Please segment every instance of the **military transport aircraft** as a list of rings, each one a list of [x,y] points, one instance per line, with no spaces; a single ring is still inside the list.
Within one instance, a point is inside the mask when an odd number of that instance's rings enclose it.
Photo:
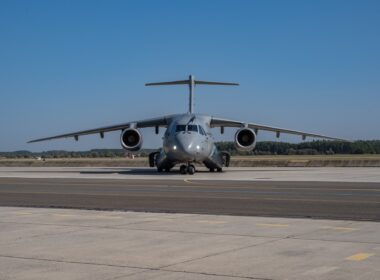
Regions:
[[[318,134],[310,133],[239,121],[232,120],[206,115],[198,114],[194,113],[194,90],[196,85],[226,85],[237,86],[237,83],[214,82],[207,81],[195,80],[191,74],[187,80],[173,81],[169,82],[147,83],[146,86],[176,85],[189,85],[189,107],[187,113],[171,115],[150,119],[135,121],[65,134],[33,140],[27,143],[30,143],[61,138],[73,137],[78,140],[79,136],[98,133],[104,139],[104,133],[114,131],[121,131],[120,143],[123,148],[129,151],[138,151],[142,147],[143,139],[139,128],[154,127],[157,135],[160,127],[166,128],[163,140],[163,147],[159,150],[149,155],[149,163],[151,167],[156,166],[158,172],[164,171],[168,172],[177,164],[181,164],[180,169],[180,174],[194,174],[196,170],[193,163],[202,163],[212,172],[216,171],[221,172],[223,167],[229,167],[230,156],[227,152],[219,151],[214,143],[211,132],[211,128],[219,127],[223,135],[225,127],[237,127],[234,140],[237,149],[241,151],[250,151],[254,149],[256,144],[256,136],[259,130],[275,132],[277,137],[282,133],[300,135],[304,141],[307,137],[335,140],[343,140]]]

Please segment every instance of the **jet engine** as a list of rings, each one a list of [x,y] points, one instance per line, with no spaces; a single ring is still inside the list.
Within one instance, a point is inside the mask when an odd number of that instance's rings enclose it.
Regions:
[[[124,149],[130,151],[137,151],[141,149],[142,145],[142,136],[138,129],[132,128],[128,128],[123,131],[120,138],[121,144]]]
[[[248,128],[241,128],[236,132],[235,137],[235,144],[236,148],[240,151],[250,151],[254,149],[256,144],[256,135],[254,131],[252,129]]]

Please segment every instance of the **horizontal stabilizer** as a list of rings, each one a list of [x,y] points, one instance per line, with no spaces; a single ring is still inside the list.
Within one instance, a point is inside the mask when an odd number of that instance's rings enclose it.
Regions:
[[[190,75],[188,79],[186,80],[180,80],[174,81],[164,82],[146,83],[145,86],[152,86],[173,85],[188,85],[189,87],[189,113],[193,113],[193,106],[194,100],[193,102],[194,96],[194,90],[196,85],[212,85],[233,86],[237,86],[240,84],[236,83],[222,82],[206,81],[196,80],[193,75]]]
[[[179,80],[181,81],[176,81],[164,82],[148,83],[145,84],[145,86],[150,86],[167,85],[174,85],[189,84],[189,80]]]
[[[204,81],[194,80],[195,84],[210,85],[228,85],[237,86],[240,84],[236,83],[220,82]]]
[[[192,82],[195,85],[225,85],[238,86],[239,84],[237,83],[221,82],[206,81],[187,79],[189,80],[183,80],[164,82],[146,83],[145,86],[152,86],[171,85],[181,85],[186,84],[191,85]]]

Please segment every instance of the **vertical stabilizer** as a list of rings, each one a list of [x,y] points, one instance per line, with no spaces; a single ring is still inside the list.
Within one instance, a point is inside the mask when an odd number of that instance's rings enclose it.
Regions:
[[[144,84],[147,86],[151,86],[170,85],[180,85],[187,84],[189,87],[189,107],[188,112],[190,113],[194,113],[194,97],[195,85],[230,85],[237,86],[240,84],[236,83],[217,82],[207,81],[195,80],[194,76],[190,74],[188,80],[182,80],[166,82],[148,83]]]

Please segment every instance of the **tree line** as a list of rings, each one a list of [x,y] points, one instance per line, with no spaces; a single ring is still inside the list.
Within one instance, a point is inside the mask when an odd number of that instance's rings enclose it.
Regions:
[[[314,141],[298,143],[294,143],[267,141],[258,142],[254,151],[248,152],[241,152],[237,151],[233,142],[217,142],[216,144],[219,150],[226,151],[233,155],[321,155],[344,154],[380,154],[380,140],[372,140],[370,141],[356,141],[352,142],[332,141]],[[104,158],[127,157],[130,153],[122,149],[94,149],[87,151],[69,151],[59,150],[40,152],[21,151],[7,152],[0,152],[0,157],[7,158],[34,158],[38,157],[45,158]],[[153,149],[143,149],[137,153],[137,156],[148,156],[149,152],[156,151]]]
[[[219,149],[229,152],[233,155],[239,154],[244,155],[250,154],[261,155],[318,155],[341,154],[380,154],[380,140],[370,140],[364,141],[360,140],[360,141],[349,142],[337,141],[314,141],[297,143],[293,143],[269,141],[258,142],[254,151],[250,152],[241,152],[237,151],[233,142],[222,142],[216,143]]]

